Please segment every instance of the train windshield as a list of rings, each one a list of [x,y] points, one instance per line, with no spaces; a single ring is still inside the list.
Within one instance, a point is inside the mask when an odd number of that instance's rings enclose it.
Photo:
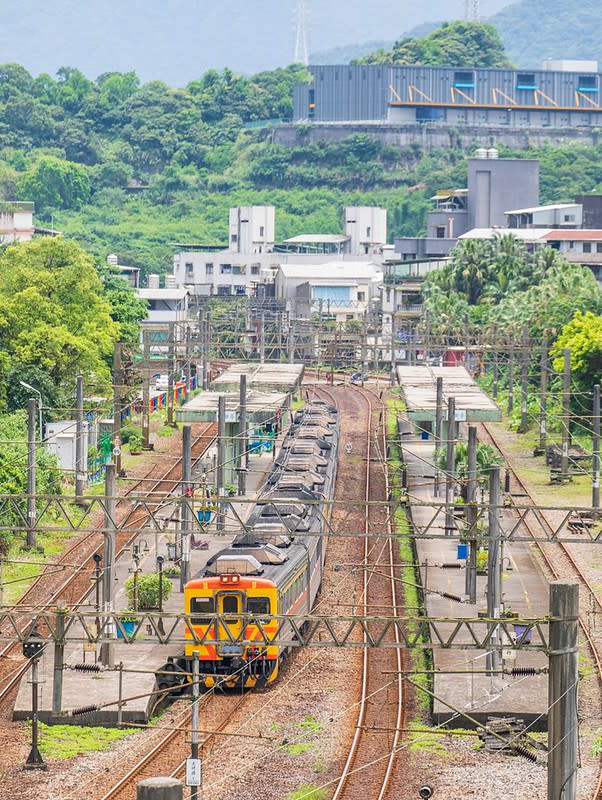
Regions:
[[[197,625],[211,624],[211,617],[215,612],[215,605],[213,597],[193,597],[190,601],[190,613],[192,615],[192,624]]]
[[[269,615],[270,611],[270,599],[263,597],[247,597],[247,612],[253,615]]]
[[[221,596],[221,608],[220,610],[223,615],[234,614],[240,614],[239,596],[232,594],[226,594]],[[241,621],[235,618],[227,619],[224,621],[231,626]]]

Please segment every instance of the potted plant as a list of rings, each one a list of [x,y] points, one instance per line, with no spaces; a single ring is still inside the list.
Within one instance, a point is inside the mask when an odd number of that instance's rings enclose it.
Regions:
[[[168,566],[163,569],[163,575],[168,578],[172,579],[176,579],[180,577],[181,572],[180,568],[173,564],[169,564]]]
[[[138,621],[134,611],[127,609],[120,613],[118,619],[121,626],[127,637],[131,637],[135,631],[136,625]],[[119,625],[117,627],[117,637],[120,638],[125,638],[124,637]]]
[[[165,602],[168,598],[173,587],[169,581],[159,581],[159,573],[148,573],[130,577],[127,579],[124,586],[130,606],[140,609],[147,610],[154,609],[159,607],[159,587],[161,582],[161,587],[162,601]]]
[[[488,557],[488,553],[486,549],[481,548],[477,551],[476,558],[476,566],[477,574],[483,575],[487,573]]]

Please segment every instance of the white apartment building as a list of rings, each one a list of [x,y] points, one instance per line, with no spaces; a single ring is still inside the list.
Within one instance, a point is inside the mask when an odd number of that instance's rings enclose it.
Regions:
[[[32,239],[35,231],[33,220],[34,205],[32,202],[0,201],[0,243],[11,243],[28,241]]]
[[[273,207],[253,206],[229,209],[229,246],[225,249],[191,246],[174,255],[173,277],[176,287],[186,287],[192,295],[243,296],[273,296],[276,271],[280,265],[314,265],[335,262],[382,261],[382,252],[386,242],[386,210],[377,208],[345,208],[345,234],[306,234],[288,239],[280,244],[274,244],[275,211]]]

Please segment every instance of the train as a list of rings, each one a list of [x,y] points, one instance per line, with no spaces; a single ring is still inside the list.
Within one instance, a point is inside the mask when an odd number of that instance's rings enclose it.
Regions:
[[[274,641],[280,625],[273,615],[302,615],[310,612],[320,589],[325,561],[325,540],[336,482],[339,430],[337,408],[325,401],[314,400],[295,412],[279,453],[257,494],[256,500],[241,532],[227,546],[209,558],[202,570],[184,586],[184,611],[190,617],[185,629],[186,643],[182,655],[171,657],[157,673],[157,687],[176,695],[186,690],[191,680],[193,653],[198,653],[201,681],[206,688],[262,689],[277,680],[281,662],[288,652]],[[293,632],[286,622],[280,628],[279,638],[291,639]],[[257,644],[239,645],[240,638]]]

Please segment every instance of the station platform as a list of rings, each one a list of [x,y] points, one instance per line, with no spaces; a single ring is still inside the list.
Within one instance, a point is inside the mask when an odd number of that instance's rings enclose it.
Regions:
[[[547,724],[546,711],[548,703],[548,675],[513,677],[499,674],[486,676],[486,652],[473,649],[447,649],[433,647],[433,668],[443,673],[434,675],[433,723],[438,724],[452,720],[453,727],[470,727],[470,722],[455,713],[445,702],[483,723],[490,716],[515,716],[535,725],[533,730],[544,730]],[[502,589],[504,605],[523,618],[543,617],[548,614],[549,585],[528,543],[505,544]],[[460,541],[457,535],[445,536],[444,515],[440,514],[429,530],[442,538],[415,538],[422,587],[465,598],[465,561],[457,561],[457,547]],[[434,446],[431,442],[412,437],[403,442],[403,436],[401,445],[408,474],[408,497],[412,522],[416,528],[424,528],[432,522],[436,511],[428,502],[441,503],[434,493]],[[426,614],[438,618],[475,618],[486,609],[486,575],[477,575],[477,605],[456,602],[431,591],[425,592]],[[511,657],[502,663],[503,668],[524,667],[545,668],[549,662],[542,651],[512,650],[512,641],[504,642],[504,653]],[[439,624],[442,631],[452,632],[454,622]],[[440,565],[458,563],[462,568],[447,568]],[[462,670],[462,674],[444,674],[445,670]],[[509,520],[506,526],[502,517],[502,527],[511,527]],[[463,641],[470,641],[467,631]]]
[[[153,638],[146,641],[142,632],[133,644],[117,639],[114,645],[114,662],[116,669],[97,672],[76,671],[71,668],[77,664],[95,664],[100,648],[85,652],[81,643],[65,647],[65,668],[63,676],[62,710],[60,714],[52,714],[54,648],[48,645],[39,663],[39,719],[45,723],[115,726],[120,722],[144,724],[148,722],[155,704],[155,697],[151,695],[155,687],[154,672],[167,662],[167,656],[179,654],[182,645],[161,645]],[[204,566],[208,558],[226,546],[240,530],[240,520],[244,521],[254,505],[248,500],[255,497],[272,463],[273,453],[250,456],[245,502],[233,502],[233,513],[227,513],[224,534],[217,534],[214,521],[207,525],[201,537],[207,549],[191,549],[190,576],[194,577]],[[168,529],[157,538],[154,530],[149,529],[148,534],[142,533],[138,541],[144,541],[148,548],[138,564],[142,573],[155,572],[157,553],[165,557],[165,568],[170,563],[167,558],[167,543],[174,533]],[[128,606],[124,585],[131,573],[132,559],[126,554],[116,562],[116,582],[115,607],[117,611],[125,610]],[[28,672],[21,684],[13,711],[13,720],[31,719],[32,700],[31,672]],[[180,590],[180,579],[165,579],[172,582],[172,590],[168,599],[163,605],[165,612],[183,612],[183,594]],[[99,710],[75,716],[70,711],[88,706],[103,706]],[[120,692],[120,662],[123,666]],[[120,715],[118,706],[120,698],[123,702]],[[89,610],[95,608],[91,605],[81,610]]]

